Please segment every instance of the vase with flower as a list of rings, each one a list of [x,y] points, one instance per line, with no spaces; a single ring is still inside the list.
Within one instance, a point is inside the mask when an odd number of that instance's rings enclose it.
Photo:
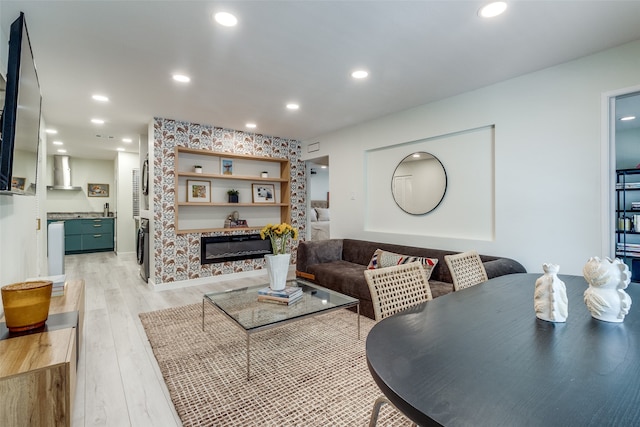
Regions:
[[[290,253],[287,252],[289,240],[298,238],[298,230],[287,223],[280,224],[268,224],[259,232],[262,239],[270,238],[273,253],[265,255],[265,260],[270,282],[271,289],[276,290],[283,290],[286,286],[286,282],[290,261]]]

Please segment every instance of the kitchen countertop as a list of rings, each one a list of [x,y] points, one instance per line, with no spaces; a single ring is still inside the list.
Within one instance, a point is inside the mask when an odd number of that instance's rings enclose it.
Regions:
[[[106,217],[104,216],[103,212],[51,212],[47,213],[47,220],[62,220],[75,219],[110,218],[116,218],[114,213],[110,213],[110,216]]]

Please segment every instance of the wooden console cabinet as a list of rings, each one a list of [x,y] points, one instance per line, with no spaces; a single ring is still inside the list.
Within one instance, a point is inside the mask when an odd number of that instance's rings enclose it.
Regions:
[[[0,426],[30,426],[71,426],[71,420],[73,415],[72,406],[75,396],[77,357],[82,331],[84,308],[84,280],[69,281],[64,296],[52,297],[49,315],[78,312],[77,325],[73,327],[0,340]]]

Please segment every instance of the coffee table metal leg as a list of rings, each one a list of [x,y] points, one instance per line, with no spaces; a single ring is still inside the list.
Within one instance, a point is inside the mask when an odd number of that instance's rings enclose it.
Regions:
[[[247,333],[246,336],[247,336],[246,343],[246,347],[247,365],[247,380],[251,379],[250,378],[250,334]]]
[[[360,307],[358,303],[357,306],[357,339],[360,340]]]

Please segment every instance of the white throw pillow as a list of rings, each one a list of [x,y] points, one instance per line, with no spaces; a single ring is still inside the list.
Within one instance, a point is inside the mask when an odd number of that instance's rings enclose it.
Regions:
[[[316,208],[317,213],[318,217],[318,221],[330,221],[330,217],[329,210],[328,208]]]
[[[382,250],[383,249],[377,249],[374,253],[367,268],[372,269],[381,268],[404,264],[417,261],[421,263],[428,279],[429,279],[435,267],[438,262],[438,258],[432,258],[412,256],[394,253]]]
[[[309,213],[310,219],[311,222],[315,222],[318,220],[317,213],[315,208],[311,208]]]

